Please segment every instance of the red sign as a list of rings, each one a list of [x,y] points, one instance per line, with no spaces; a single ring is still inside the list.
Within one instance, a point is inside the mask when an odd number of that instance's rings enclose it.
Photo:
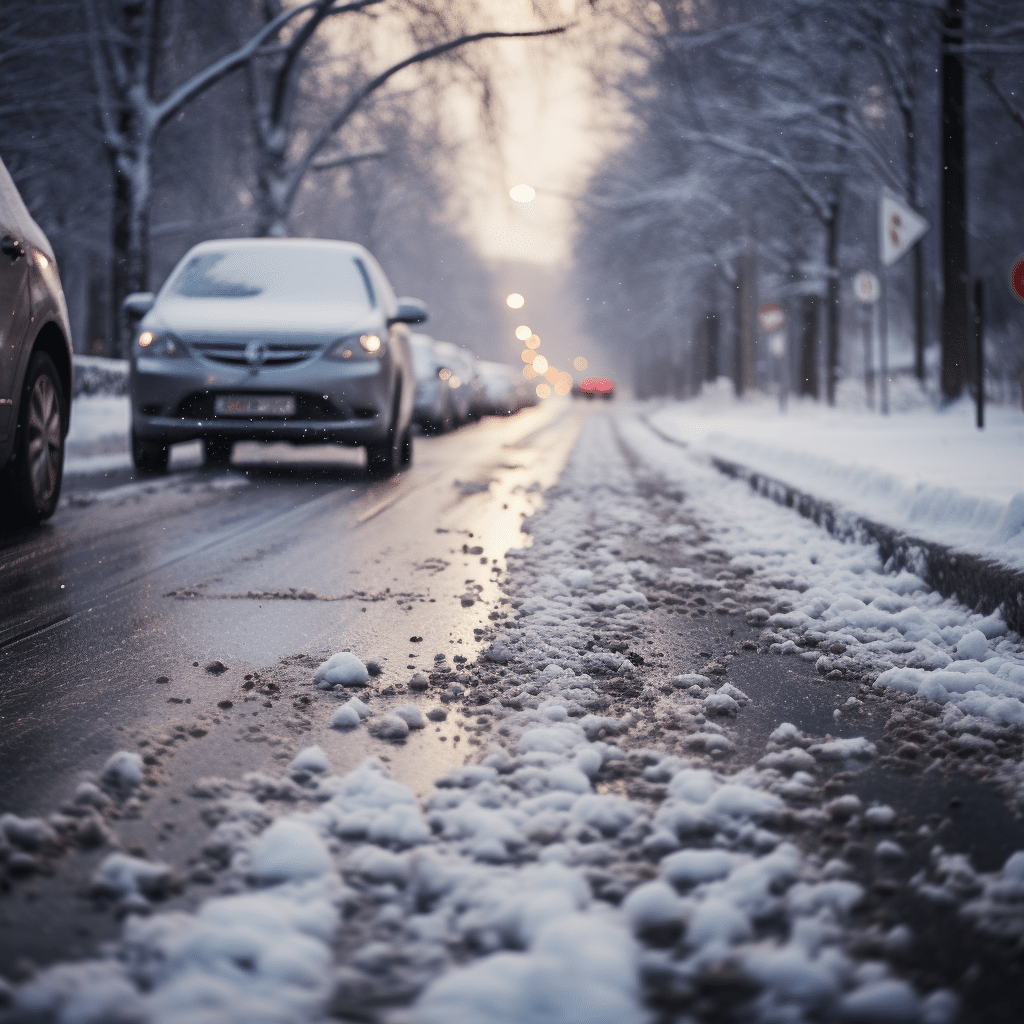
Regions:
[[[1019,301],[1024,302],[1024,254],[1015,261],[1010,270],[1010,287],[1012,292]]]
[[[758,322],[761,329],[767,333],[773,333],[782,330],[786,322],[785,314],[781,306],[775,303],[766,303],[759,307],[758,314]]]

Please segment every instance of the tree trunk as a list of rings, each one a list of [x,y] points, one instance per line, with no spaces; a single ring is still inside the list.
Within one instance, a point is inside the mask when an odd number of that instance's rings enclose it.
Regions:
[[[801,319],[800,328],[800,371],[799,394],[819,399],[818,363],[819,327],[819,317],[818,313],[819,297],[812,294],[802,296],[800,306]]]
[[[941,196],[943,290],[941,338],[942,346],[941,384],[945,399],[952,401],[960,397],[967,379],[970,364],[967,237],[966,226],[966,181],[964,103],[964,70],[961,56],[950,49],[962,43],[963,17],[963,0],[948,0],[943,16],[941,71],[942,95],[942,153]]]
[[[913,248],[912,257],[913,261],[912,306],[915,365],[915,374],[919,381],[924,382],[925,378],[926,316],[924,299],[925,281],[924,255],[922,246],[919,241]],[[916,127],[913,107],[907,106],[902,109],[906,140],[906,168],[909,202],[915,209],[919,207],[917,164]]]
[[[719,326],[716,311],[709,311],[705,317],[705,380],[712,385],[716,381],[719,374]]]
[[[839,203],[838,199],[830,203],[830,216],[825,225],[826,233],[827,302],[826,307],[826,340],[827,346],[826,369],[826,397],[829,404],[834,406],[835,402],[840,352],[840,286],[838,260],[839,236]]]
[[[125,359],[128,355],[132,325],[128,322],[123,309],[124,298],[132,292],[149,290],[149,212],[151,185],[151,147],[144,140],[133,154],[111,154],[114,170],[111,309],[110,324],[117,325],[112,354]]]
[[[257,216],[254,237],[287,237],[289,233],[289,218],[291,198],[284,153],[271,150],[262,153],[258,161],[256,197]]]

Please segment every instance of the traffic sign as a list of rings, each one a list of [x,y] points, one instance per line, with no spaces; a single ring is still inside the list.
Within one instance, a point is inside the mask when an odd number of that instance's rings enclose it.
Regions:
[[[880,249],[882,262],[886,266],[891,266],[901,258],[929,229],[927,221],[887,191],[883,191],[879,204],[880,226]]]
[[[781,306],[776,303],[767,303],[760,306],[758,310],[758,324],[762,331],[771,334],[782,330],[786,323],[786,316]]]
[[[1019,301],[1024,302],[1024,253],[1011,266],[1009,278],[1011,291]]]
[[[852,280],[857,300],[866,305],[872,305],[880,299],[880,283],[878,277],[870,271],[859,271]]]

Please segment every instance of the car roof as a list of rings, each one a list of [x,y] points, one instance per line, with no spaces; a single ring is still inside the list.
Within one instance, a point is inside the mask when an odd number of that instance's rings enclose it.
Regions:
[[[369,256],[368,251],[358,243],[332,239],[302,238],[225,238],[205,240],[192,247],[190,253],[209,251],[225,251],[258,248],[285,248],[315,250],[331,249],[349,252],[353,256]]]
[[[0,158],[0,207],[4,212],[7,229],[15,229],[21,237],[20,241],[27,242],[52,257],[53,251],[43,231],[33,219],[5,165]]]

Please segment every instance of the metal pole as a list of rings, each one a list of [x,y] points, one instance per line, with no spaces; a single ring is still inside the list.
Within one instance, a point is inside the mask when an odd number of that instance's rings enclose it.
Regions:
[[[866,404],[869,409],[874,409],[874,364],[873,341],[873,312],[870,304],[861,303],[864,352],[864,376],[866,396]]]
[[[889,415],[888,321],[886,273],[883,269],[879,276],[880,282],[880,296],[877,304],[879,321],[880,390],[880,410],[883,415]]]
[[[982,279],[977,279],[974,284],[974,296],[975,369],[976,381],[976,405],[977,409],[976,422],[978,429],[984,429],[984,376],[985,372],[984,349],[984,288]]]
[[[941,92],[942,135],[941,142],[941,203],[943,292],[941,331],[942,356],[941,385],[946,400],[952,401],[960,397],[968,375],[970,357],[968,255],[965,142],[965,86],[963,61],[957,49],[963,44],[963,16],[965,0],[947,0],[942,17]]]

